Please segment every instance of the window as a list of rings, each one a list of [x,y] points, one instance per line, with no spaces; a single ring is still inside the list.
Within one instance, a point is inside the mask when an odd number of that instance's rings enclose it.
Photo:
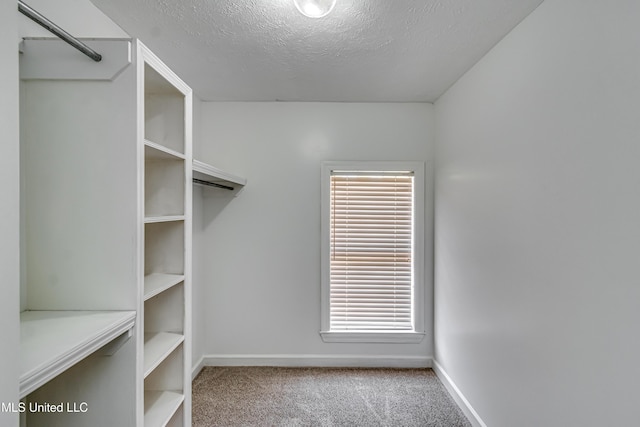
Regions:
[[[327,342],[419,342],[424,336],[423,298],[424,194],[424,164],[419,162],[325,162],[322,167],[322,339]]]

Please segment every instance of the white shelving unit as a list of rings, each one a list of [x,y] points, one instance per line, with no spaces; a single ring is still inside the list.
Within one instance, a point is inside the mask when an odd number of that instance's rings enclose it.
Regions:
[[[154,55],[141,44],[138,48],[139,102],[139,115],[145,119],[139,132],[139,143],[144,155],[140,166],[144,173],[144,212],[141,221],[144,228],[144,252],[142,269],[144,273],[142,305],[143,350],[144,426],[165,426],[172,419],[172,425],[191,426],[190,325],[191,270],[191,186],[192,176],[191,107],[191,90]]]
[[[95,50],[104,53],[103,63],[75,60],[69,65],[68,44],[56,39],[26,39],[21,57],[21,97],[22,241],[23,253],[20,395],[28,402],[86,402],[91,409],[85,413],[45,413],[25,414],[20,423],[27,426],[191,426],[191,272],[192,194],[191,89],[141,43],[135,40],[86,40]]]

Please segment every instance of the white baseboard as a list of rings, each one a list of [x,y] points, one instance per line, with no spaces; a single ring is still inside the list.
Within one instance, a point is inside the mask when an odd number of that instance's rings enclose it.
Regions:
[[[281,354],[245,355],[232,354],[218,355],[203,355],[203,366],[267,366],[290,367],[377,367],[400,368],[428,368],[432,366],[432,357],[384,355],[380,356],[364,355],[296,355]]]
[[[447,390],[457,404],[474,427],[487,427],[486,425],[456,385],[442,367],[436,360],[432,360],[432,368]]]
[[[204,362],[204,356],[199,359],[199,360],[192,369],[192,381],[194,380],[197,375],[201,372],[205,365]]]

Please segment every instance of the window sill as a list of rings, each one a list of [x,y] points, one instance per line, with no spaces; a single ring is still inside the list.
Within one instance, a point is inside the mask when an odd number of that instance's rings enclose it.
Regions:
[[[320,334],[324,342],[331,343],[418,343],[423,340],[425,333],[421,332],[347,332],[321,331]]]

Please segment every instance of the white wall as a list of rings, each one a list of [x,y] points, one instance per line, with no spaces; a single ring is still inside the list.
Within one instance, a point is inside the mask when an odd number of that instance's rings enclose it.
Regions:
[[[125,32],[88,0],[57,0],[53,2],[49,0],[28,0],[27,4],[75,37],[80,38],[129,38]],[[54,35],[25,16],[20,14],[18,31],[21,37],[55,37]]]
[[[322,160],[419,160],[427,162],[427,224],[432,224],[433,106],[428,104],[258,103],[204,103],[202,111],[202,160],[248,179],[248,184],[235,199],[227,198],[222,190],[205,190],[204,212],[206,276],[210,279],[206,285],[206,353],[217,355],[292,355],[298,357],[309,355],[365,355],[371,357],[386,355],[424,360],[432,356],[432,252],[429,244],[425,256],[427,337],[419,344],[325,344],[319,335],[320,318],[320,165]],[[431,241],[431,227],[427,226],[427,242]]]
[[[0,127],[2,134],[0,142],[0,214],[0,269],[2,276],[0,306],[0,325],[2,325],[2,343],[0,347],[0,402],[9,403],[18,401],[18,379],[15,374],[18,370],[18,355],[15,350],[19,343],[19,176],[18,93],[18,43],[16,2],[3,0],[0,4],[0,94]],[[19,424],[17,414],[0,412],[0,425],[11,426]]]
[[[54,2],[47,0],[31,0],[25,3],[76,38],[128,38],[127,34],[88,0],[58,0]],[[35,37],[45,37],[56,38],[53,34],[43,28],[27,17],[17,11],[17,4],[10,8],[16,11],[11,13],[16,18],[17,33],[15,39],[17,44],[22,38]],[[24,261],[21,269],[22,281],[20,285],[20,309],[25,310],[27,305],[26,276]],[[22,260],[26,259],[24,244],[21,251]],[[25,231],[23,228],[20,232],[24,235]],[[70,45],[68,49],[74,49]]]
[[[547,0],[486,56],[436,103],[437,142],[435,323],[437,360],[488,426],[573,426],[638,425],[640,417],[640,339],[640,272],[637,267],[640,251],[640,62],[639,1]]]

